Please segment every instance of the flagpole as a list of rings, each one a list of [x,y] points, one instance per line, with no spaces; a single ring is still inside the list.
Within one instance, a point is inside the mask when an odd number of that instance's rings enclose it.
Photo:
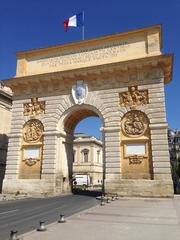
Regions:
[[[82,32],[82,40],[84,40],[84,10],[83,12],[83,19]]]

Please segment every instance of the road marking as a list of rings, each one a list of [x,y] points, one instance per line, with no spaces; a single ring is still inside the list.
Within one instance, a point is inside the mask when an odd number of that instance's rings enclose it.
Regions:
[[[0,215],[7,214],[13,212],[19,211],[19,209],[15,209],[15,210],[8,211],[0,213]]]

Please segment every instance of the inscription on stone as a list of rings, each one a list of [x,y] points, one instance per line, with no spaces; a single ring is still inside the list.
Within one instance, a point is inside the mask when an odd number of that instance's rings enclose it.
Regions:
[[[35,63],[39,65],[41,66],[39,67],[44,67],[53,68],[68,65],[72,65],[80,63],[85,63],[90,62],[96,60],[108,59],[110,57],[116,57],[121,53],[125,52],[126,50],[129,46],[128,42],[123,42],[117,46],[110,46],[99,49],[95,49],[87,51],[88,50],[79,52],[67,55],[63,55],[50,57],[45,59],[37,60]]]
[[[32,75],[36,73],[44,73],[56,71],[65,71],[67,70],[87,67],[106,64],[111,63],[119,62],[135,58],[134,56],[138,57],[142,57],[146,55],[145,38],[144,34],[139,36],[136,36],[129,38],[119,40],[115,39],[112,41],[108,41],[101,44],[97,41],[97,43],[91,44],[84,46],[85,45],[80,46],[77,43],[77,47],[69,48],[62,48],[60,47],[55,51],[50,52],[50,49],[45,53],[30,56],[25,59],[26,64],[23,70],[19,67],[18,75]]]

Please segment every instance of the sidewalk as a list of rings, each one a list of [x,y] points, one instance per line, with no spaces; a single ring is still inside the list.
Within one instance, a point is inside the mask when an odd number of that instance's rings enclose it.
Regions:
[[[167,240],[171,239],[176,240],[180,240],[180,199],[164,199],[120,198],[120,199],[102,206],[99,205],[83,212],[72,216],[68,218],[66,223],[54,223],[47,226],[47,231],[43,232],[32,231],[18,237],[24,240],[56,240],[60,239],[73,240],[122,240],[162,240]]]

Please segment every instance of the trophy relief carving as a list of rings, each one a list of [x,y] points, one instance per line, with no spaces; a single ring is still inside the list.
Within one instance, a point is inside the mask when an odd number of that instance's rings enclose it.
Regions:
[[[45,112],[45,101],[41,101],[39,102],[37,97],[35,98],[31,98],[31,103],[25,103],[24,106],[24,116],[35,116]]]
[[[130,156],[128,157],[129,161],[129,165],[136,164],[140,164],[144,161],[142,160],[146,158],[144,156],[134,155],[132,156]]]
[[[31,167],[31,166],[35,165],[39,160],[40,162],[40,159],[29,158],[22,160],[25,161],[25,164]]]
[[[122,121],[122,129],[125,135],[127,135],[129,137],[140,137],[138,136],[143,135],[147,128],[147,120],[145,116],[142,112],[135,110],[127,113],[124,117]]]
[[[30,143],[36,142],[40,141],[43,133],[43,125],[40,121],[36,119],[31,119],[33,120],[29,120],[25,125],[23,129],[23,138],[25,142]]]
[[[139,91],[137,86],[130,86],[127,91],[119,94],[120,105],[124,107],[127,107],[136,108],[136,106],[145,105],[149,103],[148,96],[148,90],[143,90]]]

